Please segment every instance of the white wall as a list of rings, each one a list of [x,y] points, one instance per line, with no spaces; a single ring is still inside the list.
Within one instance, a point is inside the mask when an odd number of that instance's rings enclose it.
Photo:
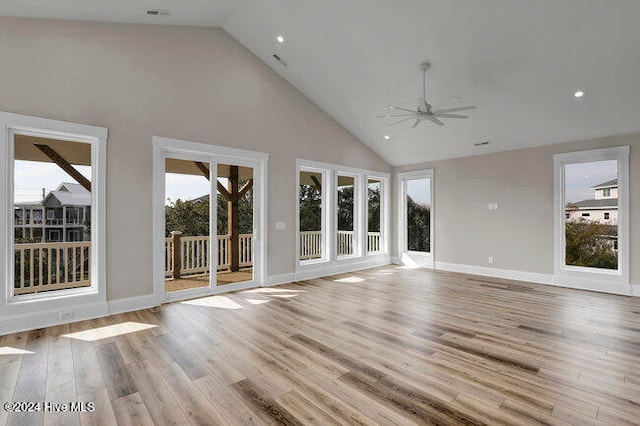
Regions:
[[[269,153],[269,253],[268,274],[273,275],[295,272],[295,158],[301,158],[386,172],[391,170],[387,164],[230,36],[221,29],[0,18],[0,56],[3,60],[0,88],[0,110],[109,128],[107,181],[108,223],[108,300],[152,294],[152,136],[162,136],[259,151]],[[274,222],[287,222],[286,231],[274,231]]]
[[[592,140],[566,143],[399,167],[394,167],[394,177],[397,172],[433,168],[435,175],[434,203],[435,207],[435,261],[478,267],[487,267],[538,274],[554,274],[553,256],[554,237],[553,232],[554,184],[553,155],[559,153],[626,145],[630,146],[629,172],[630,192],[630,276],[632,284],[640,284],[640,133]],[[499,210],[488,210],[489,202],[498,202]],[[398,256],[398,247],[393,245],[392,256]],[[394,208],[393,224],[397,223],[397,212]],[[494,256],[494,264],[488,264],[488,256]]]

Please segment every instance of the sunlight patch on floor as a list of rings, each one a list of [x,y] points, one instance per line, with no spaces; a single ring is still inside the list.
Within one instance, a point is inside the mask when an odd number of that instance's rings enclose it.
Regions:
[[[233,310],[242,309],[243,307],[239,304],[228,297],[224,296],[213,296],[179,302],[181,304],[208,307],[223,309],[228,309]]]
[[[154,328],[157,328],[157,325],[135,322],[126,322],[107,326],[61,335],[63,337],[91,342],[95,341],[137,332]]]
[[[7,355],[19,355],[30,354],[34,354],[34,352],[22,349],[6,346],[2,347],[0,347],[0,356]]]
[[[257,305],[267,303],[269,302],[269,300],[265,300],[251,299],[244,299],[249,303],[255,305]]]
[[[352,276],[348,276],[350,277],[346,277],[334,280],[334,282],[343,283],[357,283],[365,281],[365,279],[360,277]]]

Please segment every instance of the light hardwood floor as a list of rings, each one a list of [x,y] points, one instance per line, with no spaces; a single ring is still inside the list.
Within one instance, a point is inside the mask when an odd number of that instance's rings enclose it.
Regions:
[[[0,337],[0,401],[94,401],[95,413],[0,413],[0,424],[201,424],[205,425],[276,424],[509,424],[640,424],[640,303],[638,299],[487,278],[400,268],[393,266],[269,288],[253,290],[166,305],[159,308]],[[29,354],[10,354],[25,349]]]

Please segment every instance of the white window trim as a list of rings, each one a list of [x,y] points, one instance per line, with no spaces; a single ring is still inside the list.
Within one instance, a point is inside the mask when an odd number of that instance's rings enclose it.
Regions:
[[[388,234],[390,227],[390,198],[388,189],[390,177],[387,173],[301,159],[296,159],[295,206],[296,225],[295,230],[295,262],[296,268],[295,275],[297,280],[323,276],[386,264],[390,263],[389,242]],[[323,188],[331,188],[323,191],[322,209],[323,213],[323,230],[324,254],[323,258],[310,261],[300,261],[300,254],[299,181],[301,171],[323,172]],[[354,224],[357,254],[350,256],[337,256],[337,174],[356,177],[355,186],[354,213],[358,225]],[[383,192],[381,201],[383,205],[381,213],[381,250],[377,252],[367,253],[366,248],[366,225],[367,221],[366,200],[366,184],[368,176],[381,181]]]
[[[629,160],[629,146],[616,147],[558,154],[554,154],[554,283],[585,289],[622,293],[630,292],[629,273],[629,182],[628,176]],[[617,270],[608,270],[596,268],[570,266],[565,264],[565,197],[564,193],[565,181],[565,165],[569,164],[601,161],[617,160],[618,166],[618,255],[619,265]]]
[[[398,236],[398,252],[402,263],[408,266],[433,268],[435,259],[435,190],[434,169],[426,169],[406,172],[401,172],[397,174],[398,214],[397,222]],[[429,253],[410,251],[407,250],[406,197],[406,182],[413,179],[430,179],[431,206],[430,215],[430,249]]]
[[[54,323],[60,323],[59,312],[70,310],[73,322],[84,318],[105,315],[108,311],[106,300],[106,150],[108,131],[104,128],[9,113],[0,112],[0,174],[3,182],[0,186],[0,310],[3,314],[0,318],[0,334],[5,330],[27,329]],[[91,146],[92,170],[92,244],[91,248],[92,268],[91,287],[63,290],[47,293],[14,296],[12,291],[13,281],[13,238],[12,231],[13,205],[13,137],[17,134],[87,143]]]
[[[269,154],[184,140],[153,136],[153,254],[154,300],[157,305],[166,302],[189,299],[202,296],[240,290],[265,285],[267,277],[268,200],[266,193],[268,186],[268,166]],[[178,291],[165,294],[164,261],[164,247],[165,213],[164,207],[165,181],[165,161],[166,157],[191,160],[197,158],[210,163],[210,182],[212,194],[216,194],[216,189],[217,163],[232,164],[254,168],[254,202],[256,207],[254,217],[254,270],[254,278],[251,282],[229,284],[217,286],[217,274],[211,273],[210,285],[203,288]],[[211,244],[210,265],[216,265],[217,244]],[[217,197],[213,197],[210,207],[210,217],[214,218],[217,213]],[[212,225],[209,236],[215,241],[216,227]]]

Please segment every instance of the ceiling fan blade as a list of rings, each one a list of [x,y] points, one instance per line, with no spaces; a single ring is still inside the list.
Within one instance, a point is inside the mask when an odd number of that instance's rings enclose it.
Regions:
[[[406,118],[393,123],[390,123],[389,126],[391,126],[410,120],[411,120],[416,116],[411,116],[413,117]]]
[[[401,117],[416,116],[417,114],[415,113],[411,113],[413,114],[391,114],[379,115],[376,117],[380,118],[384,118]]]
[[[412,128],[416,128],[420,122],[421,121],[419,117],[416,117],[416,120],[412,126]]]
[[[458,107],[454,108],[442,109],[438,111],[435,112],[439,113],[445,113],[462,111],[473,110],[477,108],[476,106],[467,106],[463,107]]]
[[[403,111],[414,113],[417,113],[417,111],[402,107],[392,105],[388,107],[391,109]]]
[[[469,117],[468,115],[448,114],[441,114],[437,112],[433,115],[440,118],[463,119],[468,119]]]
[[[427,119],[440,126],[444,126],[446,124],[440,120],[436,117],[432,116],[428,116]]]

